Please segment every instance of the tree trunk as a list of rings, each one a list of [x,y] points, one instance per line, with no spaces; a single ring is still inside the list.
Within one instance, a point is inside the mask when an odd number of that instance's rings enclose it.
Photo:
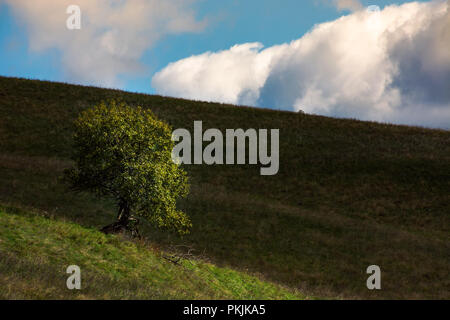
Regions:
[[[130,215],[130,210],[129,206],[125,203],[120,203],[119,205],[119,209],[117,218],[116,222],[115,222],[104,227],[100,230],[102,232],[106,234],[114,234],[124,232],[125,230],[129,230],[128,225],[129,225]]]

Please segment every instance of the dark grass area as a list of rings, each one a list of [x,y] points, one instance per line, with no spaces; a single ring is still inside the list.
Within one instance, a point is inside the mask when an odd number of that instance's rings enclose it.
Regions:
[[[88,227],[99,227],[113,221],[115,213],[114,205],[106,200],[99,200],[85,194],[79,195],[68,193],[58,178],[65,167],[69,166],[72,121],[80,111],[102,100],[120,98],[131,104],[150,108],[161,118],[176,128],[193,129],[193,120],[203,120],[203,130],[210,128],[280,128],[280,170],[276,176],[259,176],[259,166],[203,165],[185,166],[191,181],[191,194],[181,205],[192,218],[194,226],[190,235],[182,239],[145,226],[146,237],[162,245],[181,243],[192,245],[218,264],[244,270],[317,296],[330,297],[391,298],[449,298],[450,244],[450,133],[446,131],[333,118],[254,108],[200,102],[112,90],[39,81],[0,77],[0,201],[5,204],[44,210],[56,217],[64,217]],[[365,268],[371,264],[380,265],[382,272],[382,291],[367,291]]]

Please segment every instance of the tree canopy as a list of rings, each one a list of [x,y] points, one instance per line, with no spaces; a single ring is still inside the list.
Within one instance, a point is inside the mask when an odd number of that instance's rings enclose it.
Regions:
[[[73,157],[75,166],[64,173],[73,190],[92,192],[101,197],[111,197],[116,201],[118,208],[118,214],[117,221],[104,230],[114,232],[128,227],[132,215],[144,217],[157,227],[172,229],[182,234],[188,232],[191,224],[187,215],[176,208],[177,199],[184,197],[188,194],[188,185],[186,172],[177,164],[172,161],[172,150],[174,146],[171,129],[168,124],[158,119],[150,110],[139,107],[131,107],[122,102],[112,101],[107,103],[103,102],[81,113],[75,123]]]

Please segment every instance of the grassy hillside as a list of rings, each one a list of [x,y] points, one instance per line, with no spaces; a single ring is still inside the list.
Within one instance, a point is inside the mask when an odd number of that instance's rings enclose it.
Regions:
[[[192,129],[194,120],[203,120],[203,130],[210,128],[280,128],[280,172],[274,176],[259,176],[259,166],[217,165],[185,165],[191,180],[191,194],[180,206],[192,217],[194,226],[190,235],[182,239],[170,234],[165,234],[146,226],[144,232],[149,240],[161,246],[177,243],[187,244],[204,253],[217,265],[234,268],[315,296],[353,298],[450,298],[450,236],[450,132],[445,131],[331,118],[278,111],[199,102],[89,87],[0,77],[0,203],[9,206],[42,210],[55,219],[65,219],[89,228],[97,228],[112,222],[115,216],[115,208],[110,201],[96,199],[87,194],[77,195],[68,192],[58,179],[63,169],[71,165],[68,157],[70,153],[72,121],[80,111],[104,99],[121,97],[130,104],[149,108],[174,127]],[[369,291],[366,287],[366,267],[372,264],[380,265],[382,272],[382,291]]]
[[[102,233],[93,229],[87,229],[73,223],[58,221],[18,210],[0,208],[0,250],[2,259],[0,261],[0,299],[122,299],[126,298],[143,299],[299,299],[303,296],[278,286],[263,282],[253,277],[225,268],[219,268],[213,265],[197,261],[181,260],[179,266],[164,259],[163,253],[142,243],[133,243],[114,236],[106,236]],[[66,283],[68,276],[65,269],[70,265],[79,265],[81,272],[81,290],[67,290]]]

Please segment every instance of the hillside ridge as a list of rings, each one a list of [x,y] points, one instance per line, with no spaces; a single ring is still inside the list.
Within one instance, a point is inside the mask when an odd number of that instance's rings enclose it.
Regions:
[[[329,298],[449,298],[450,206],[450,131],[334,118],[289,112],[202,102],[60,83],[0,77],[0,205],[44,211],[59,219],[64,219],[88,228],[99,228],[113,222],[116,210],[111,200],[94,198],[91,194],[72,194],[60,180],[61,172],[71,165],[72,123],[80,112],[103,100],[121,99],[130,105],[148,108],[174,128],[192,129],[195,120],[203,120],[203,129],[252,128],[280,129],[279,171],[274,176],[259,176],[259,165],[183,165],[189,176],[192,192],[178,206],[192,218],[193,230],[184,238],[157,230],[144,223],[142,231],[148,241],[164,248],[173,245],[186,245],[206,254],[215,265],[249,273],[308,295]],[[366,286],[366,267],[379,264],[382,272],[382,290],[368,290]]]

